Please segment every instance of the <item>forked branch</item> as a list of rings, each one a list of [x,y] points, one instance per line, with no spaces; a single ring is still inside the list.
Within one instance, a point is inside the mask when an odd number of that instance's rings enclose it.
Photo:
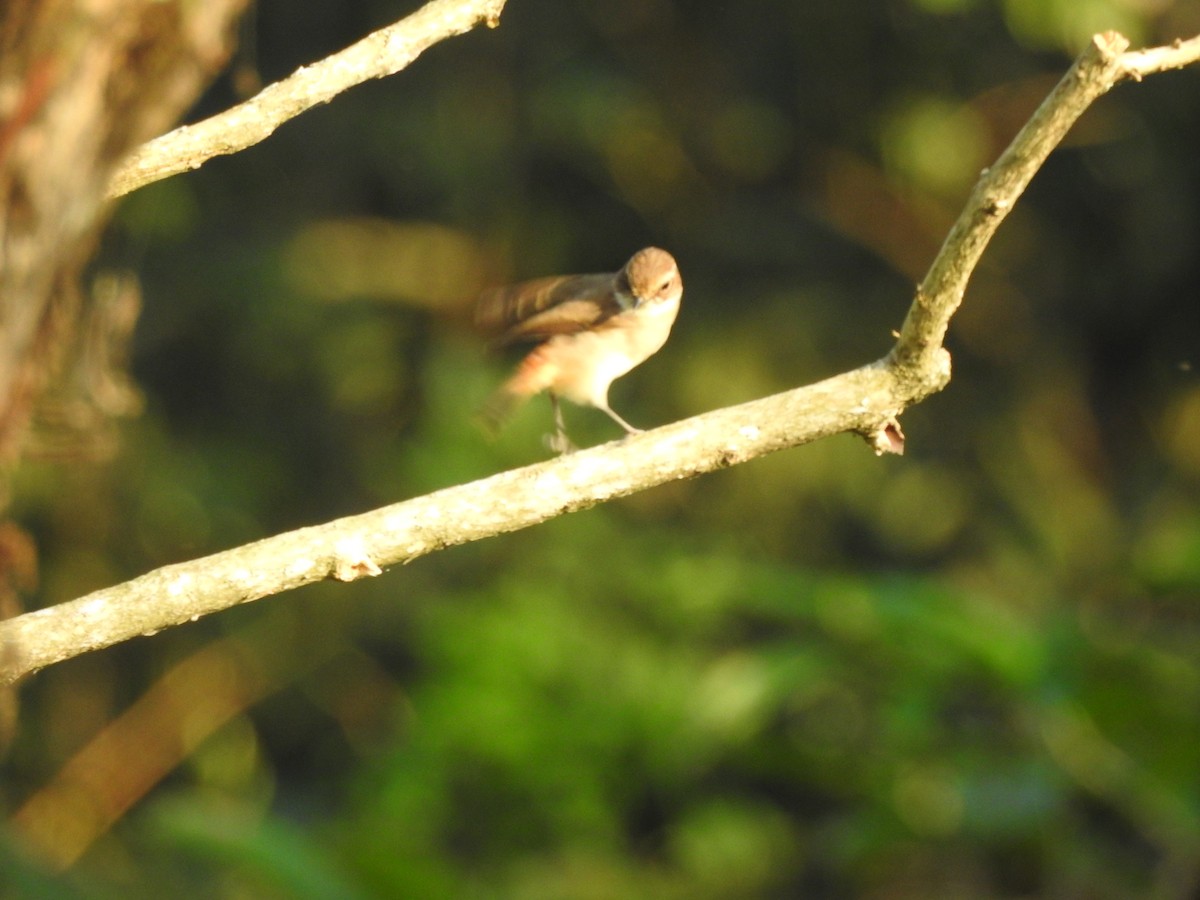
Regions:
[[[949,357],[942,345],[949,322],[961,302],[970,277],[989,240],[1046,158],[1086,108],[1119,81],[1189,64],[1200,60],[1200,39],[1128,54],[1126,39],[1111,32],[1095,38],[993,166],[983,174],[917,292],[894,349],[882,360],[815,384],[705,414],[626,439],[321,525],[290,532],[190,562],[169,566],[78,599],[0,623],[0,640],[8,649],[0,680],[11,681],[52,663],[232,606],[327,578],[353,580],[437,550],[518,529],[676,479],[687,478],[845,431],[866,435],[878,453],[902,449],[897,417],[909,406],[944,387],[950,376]]]

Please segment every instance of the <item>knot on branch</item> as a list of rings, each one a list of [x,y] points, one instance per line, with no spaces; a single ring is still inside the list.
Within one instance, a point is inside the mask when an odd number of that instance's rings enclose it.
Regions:
[[[364,577],[373,577],[381,574],[382,570],[368,552],[365,542],[361,536],[355,535],[339,540],[335,546],[331,570],[331,574],[334,579],[344,582],[349,582]]]
[[[897,419],[893,415],[873,429],[861,431],[860,435],[868,442],[877,456],[888,454],[903,455],[905,447],[905,438],[901,427]]]

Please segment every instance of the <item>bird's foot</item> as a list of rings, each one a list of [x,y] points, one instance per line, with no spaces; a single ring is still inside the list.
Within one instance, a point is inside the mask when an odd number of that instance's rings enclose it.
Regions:
[[[574,452],[579,448],[570,440],[564,432],[560,432],[555,434],[545,436],[544,441],[547,448],[556,453],[562,455]]]

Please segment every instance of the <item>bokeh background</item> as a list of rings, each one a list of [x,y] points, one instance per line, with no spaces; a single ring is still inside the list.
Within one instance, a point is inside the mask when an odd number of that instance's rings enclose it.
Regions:
[[[906,414],[907,456],[881,459],[847,435],[434,556],[354,585],[318,585],[58,665],[24,684],[20,727],[0,770],[3,896],[685,898],[1200,897],[1200,70],[1119,87],[1087,114],[1039,175],[988,251],[949,335],[956,376],[947,390]],[[142,414],[63,442],[46,422],[42,456],[16,473],[12,515],[37,538],[41,573],[30,607],[54,604],[178,561],[543,459],[548,405],[535,402],[493,443],[471,417],[505,370],[465,325],[464,309],[483,286],[536,275],[611,270],[647,243],[671,249],[685,274],[685,304],[668,347],[613,388],[614,406],[645,427],[803,384],[880,357],[967,192],[1095,31],[1116,27],[1140,45],[1200,34],[1196,0],[848,0],[836,3],[510,0],[501,24],[436,46],[400,76],[363,86],[289,123],[261,145],[127,197],[97,261],[97,288],[143,298],[130,365]],[[266,3],[247,17],[237,62],[194,113],[201,118],[417,7],[416,2]],[[606,416],[568,408],[573,436],[585,445],[616,437]]]

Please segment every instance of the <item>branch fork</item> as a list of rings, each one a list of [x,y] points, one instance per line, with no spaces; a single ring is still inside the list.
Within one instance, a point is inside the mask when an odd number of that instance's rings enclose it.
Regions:
[[[327,578],[349,582],[440,549],[507,532],[673,480],[690,477],[846,431],[861,434],[877,454],[903,452],[904,438],[898,419],[905,409],[944,388],[951,378],[950,357],[942,343],[976,265],[991,238],[1037,171],[1082,113],[1117,83],[1200,61],[1200,37],[1142,51],[1127,52],[1128,40],[1112,31],[1094,38],[993,166],[984,171],[917,291],[891,352],[878,361],[808,386],[708,413],[604,445],[446,489],[366,513],[283,534],[200,559],[169,566],[78,599],[0,622],[0,682],[12,682],[47,665],[235,605]],[[268,135],[280,122],[336,94],[340,68],[357,59],[358,81],[396,71],[396,58],[361,60],[368,38],[341,53],[303,69],[239,107],[145,145],[113,182],[112,197],[195,166],[219,153],[234,152]],[[436,0],[393,27],[388,50],[407,62],[435,41],[484,23],[494,27],[504,0]],[[401,29],[419,29],[423,38],[401,37]]]

